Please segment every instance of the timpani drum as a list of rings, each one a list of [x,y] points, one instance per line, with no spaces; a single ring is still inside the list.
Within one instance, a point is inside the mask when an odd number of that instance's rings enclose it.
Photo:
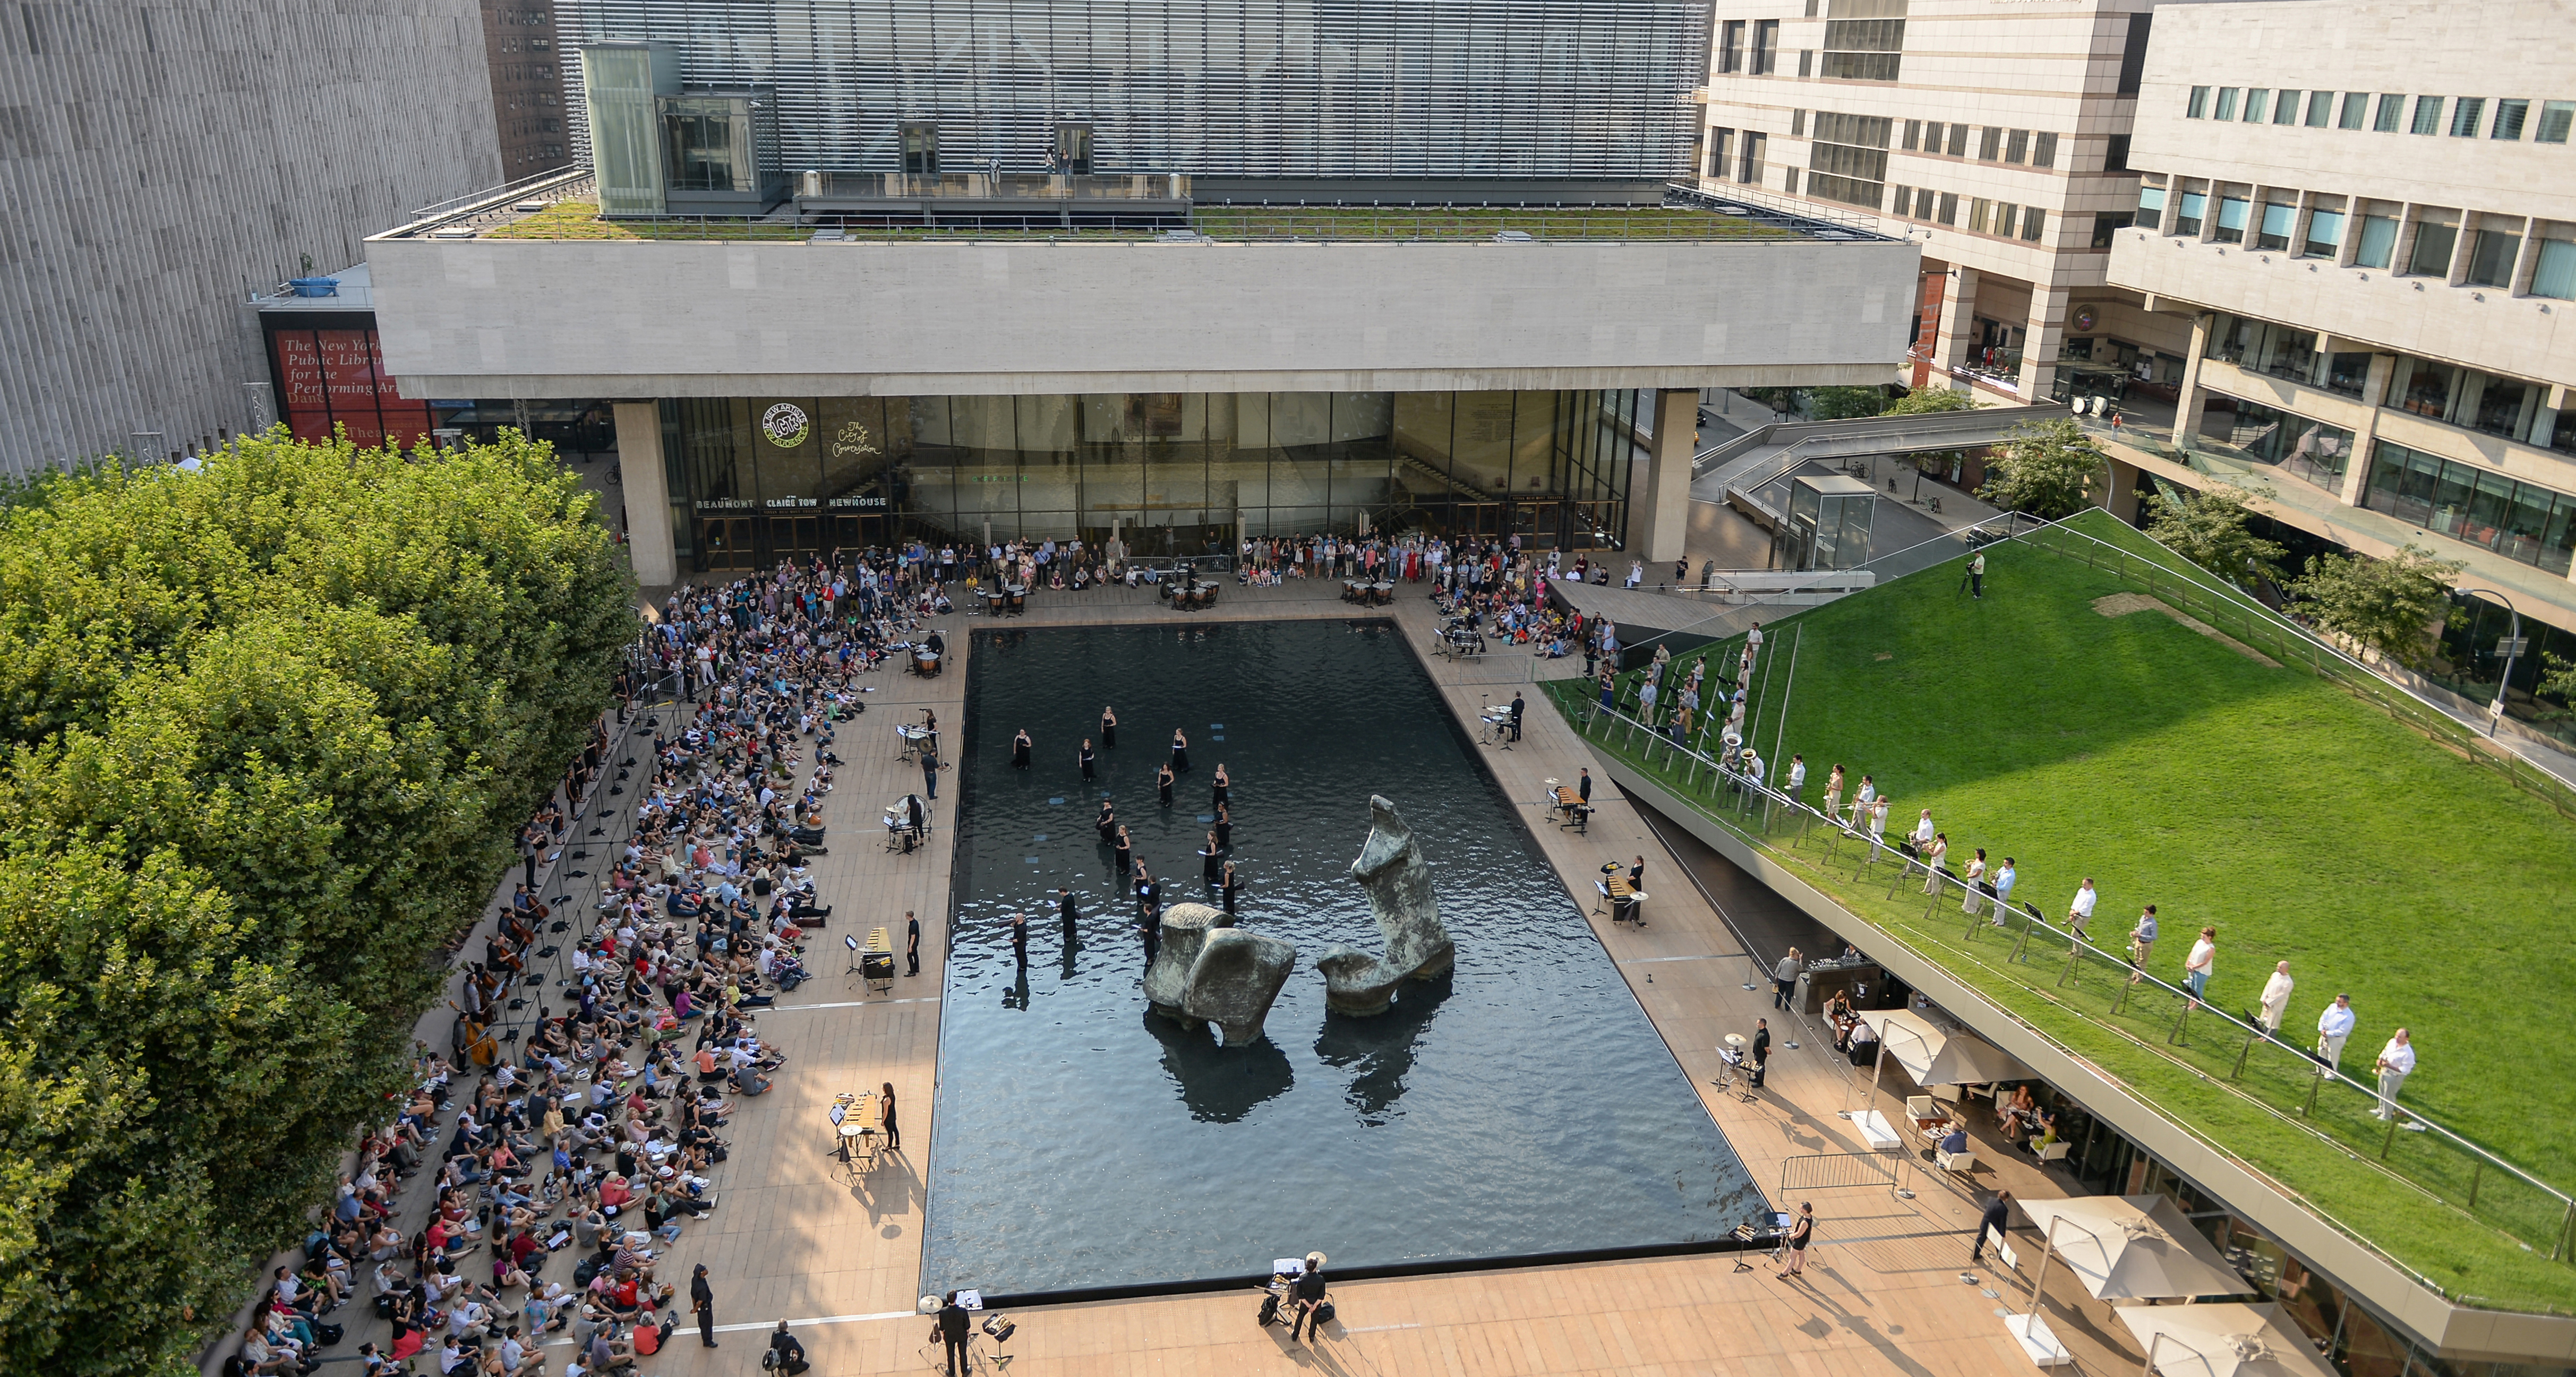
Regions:
[[[937,677],[941,667],[941,656],[925,648],[916,648],[913,653],[914,667],[915,672],[922,677]]]

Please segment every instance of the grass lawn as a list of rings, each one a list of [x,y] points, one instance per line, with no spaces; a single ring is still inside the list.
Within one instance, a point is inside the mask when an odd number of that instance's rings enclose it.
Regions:
[[[1631,209],[1404,206],[1240,207],[1200,205],[1190,215],[1193,227],[1218,239],[1283,237],[1425,239],[1486,239],[1503,230],[1521,230],[1536,238],[1726,240],[1799,237],[1796,231],[1705,211],[1648,207]]]
[[[2092,941],[2117,950],[2143,904],[2157,903],[2163,932],[2149,969],[2176,984],[2193,934],[2205,923],[2220,929],[2210,1003],[2231,1012],[2251,1009],[2275,961],[2287,959],[2298,982],[2282,1031],[2303,1048],[2334,992],[2350,992],[2360,1017],[2342,1067],[2362,1079],[2392,1029],[2410,1027],[2421,1059],[2403,1101],[2563,1189],[2576,1182],[2576,1051],[2559,1032],[2576,1013],[2576,822],[2302,668],[2265,665],[2152,609],[2104,617],[2094,600],[2135,590],[2113,573],[2017,544],[1990,547],[1986,598],[1971,601],[1948,563],[1770,625],[1749,738],[1770,758],[1784,693],[1789,702],[1775,780],[1792,751],[1806,755],[1812,804],[1836,761],[1892,798],[1891,835],[1929,807],[1959,871],[1978,846],[2019,861],[2016,895],[2057,921],[2086,875],[2102,894]],[[2463,1212],[2473,1184],[2470,1158],[2426,1134],[2400,1132],[2383,1169],[2384,1131],[2361,1094],[2329,1088],[2311,1118],[2298,1115],[2312,1079],[2281,1049],[2257,1048],[2231,1080],[2243,1039],[2204,1019],[2169,1046],[2178,1002],[2157,993],[2116,1006],[2124,981],[2107,965],[2068,970],[2065,945],[2035,938],[2017,963],[2011,934],[1965,920],[1954,896],[1929,913],[1919,877],[1890,898],[1887,865],[1862,875],[1853,845],[1828,859],[1820,827],[1803,846],[1774,836],[1775,854],[1841,903],[1904,938],[2009,1009],[2454,1295],[2513,1308],[2576,1309],[2576,1267],[2546,1259],[2564,1207],[2492,1170],[2477,1181],[2476,1222]],[[2097,513],[2093,533],[2147,548]],[[1558,700],[1579,715],[1589,702],[1575,683]],[[1702,768],[1689,795],[1715,806]],[[1672,779],[1669,755],[1657,753],[1648,770]],[[1602,744],[1637,760],[1616,731]]]

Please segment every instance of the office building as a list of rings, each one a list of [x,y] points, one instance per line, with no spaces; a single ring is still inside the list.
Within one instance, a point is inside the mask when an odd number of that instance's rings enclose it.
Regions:
[[[2576,584],[2569,583],[2576,527],[2576,247],[2576,65],[2533,35],[2564,21],[2563,6],[2516,2],[2457,10],[2398,0],[2189,6],[2158,9],[2135,120],[2131,159],[2142,175],[2136,226],[2113,235],[2108,281],[2137,295],[2188,344],[2172,434],[2151,427],[2112,451],[2143,473],[2194,488],[2239,473],[2259,479],[2266,513],[2328,541],[2378,555],[2409,542],[2465,564],[2472,618],[2450,636],[2448,679],[2474,699],[2492,694],[2504,666],[2496,651],[2518,610],[2528,640],[2515,664],[2513,708],[2522,715],[2545,653],[2576,658]]]
[[[557,46],[554,0],[480,0],[495,126],[500,146],[501,181],[510,182],[565,168],[572,164],[570,137],[564,103],[563,60]]]
[[[99,0],[87,4],[18,6],[0,26],[1,200],[9,210],[0,238],[0,313],[11,342],[0,368],[0,467],[15,474],[115,452],[168,459],[277,418],[259,331],[246,301],[283,283],[360,261],[363,236],[422,207],[499,181],[490,106],[458,95],[486,87],[481,18],[471,0],[224,0],[185,6]]]

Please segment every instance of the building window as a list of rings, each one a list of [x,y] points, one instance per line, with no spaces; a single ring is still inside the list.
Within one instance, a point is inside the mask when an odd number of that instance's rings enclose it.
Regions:
[[[2344,93],[2337,123],[2339,128],[2350,131],[2362,130],[2366,125],[2370,94],[2359,92]]]
[[[2415,101],[2413,117],[2409,132],[2416,135],[2434,135],[2440,132],[2444,105],[2447,98],[2436,96],[2418,96]]]
[[[2274,105],[2273,123],[2277,125],[2291,125],[2297,123],[2298,119],[2300,91],[2284,89],[2276,94]]]
[[[1791,132],[1794,137],[1805,137],[1806,133],[1805,124],[1806,111],[1802,109],[1792,111],[1792,127]]]
[[[1814,120],[1814,140],[1810,149],[1810,175],[1807,180],[1810,195],[1857,206],[1875,207],[1883,197],[1888,145],[1892,121],[1884,117],[1851,115],[1817,110]]]
[[[2152,20],[2152,13],[2136,13],[2128,16],[2121,63],[2114,95],[2135,96],[2140,91]]]
[[[2204,86],[2193,86],[2190,90],[2187,105],[2186,118],[2198,119],[2207,117],[2212,87]]]
[[[1944,192],[1939,195],[1936,218],[1940,224],[1956,226],[1957,222],[1958,198],[1955,193]]]
[[[2269,108],[2270,89],[2266,88],[2247,88],[2242,116],[2243,122],[2259,124],[2265,122]]]
[[[1764,154],[1768,135],[1758,131],[1745,131],[1741,141],[1737,180],[1749,184],[1757,184],[1762,180],[1764,169]]]
[[[2455,102],[2450,132],[2453,137],[2476,137],[2483,119],[2485,98],[2463,97]]]
[[[2563,144],[2568,143],[2571,123],[2576,123],[2576,101],[2550,101],[2544,103],[2534,138],[2537,143]]]
[[[2009,163],[2020,164],[2026,162],[2028,157],[2029,131],[2016,129],[2009,132],[2005,141],[2003,160]]]
[[[2118,230],[2132,226],[2133,216],[2129,213],[2097,213],[2093,215],[2090,247],[2095,250],[2106,250],[2110,248]]]
[[[2308,96],[2304,123],[2306,127],[2325,128],[2329,126],[2333,113],[2333,91],[2311,91]]]
[[[1909,119],[1904,122],[1901,146],[1907,151],[1919,150],[1922,127],[1922,121]]]
[[[2053,169],[2058,136],[2053,132],[2041,132],[2034,135],[2029,163],[2035,168]]]
[[[2406,98],[2401,94],[2382,94],[2379,99],[2373,127],[2375,132],[2396,132],[2400,127]]]
[[[1813,50],[1806,50],[1802,49],[1799,54],[1797,75],[1802,78],[1811,77]]]
[[[1821,76],[1834,79],[1892,81],[1899,79],[1907,0],[1828,0]]]
[[[1786,194],[1796,198],[1800,193],[1800,170],[1793,166],[1783,168],[1783,188]]]
[[[2340,249],[2345,217],[2340,211],[2316,210],[2311,212],[2301,253],[2303,257],[2332,259]]]
[[[2388,269],[2391,265],[2399,225],[2393,216],[2363,215],[2354,265],[2361,268]]]
[[[2042,207],[2024,207],[2022,215],[2020,236],[2024,241],[2038,242],[2043,236],[2046,214]]]
[[[2450,460],[2380,440],[2374,443],[2364,506],[2559,575],[2570,568],[2571,527],[2576,527],[2576,498],[2454,460]]]
[[[2529,100],[2507,99],[2498,101],[2490,137],[2500,140],[2519,140],[2522,136],[2530,104]]]
[[[2010,203],[1997,203],[1994,207],[1991,222],[1988,227],[1990,233],[2003,238],[2013,237],[2016,227],[2017,207]]]
[[[1750,75],[1770,75],[1776,71],[1779,20],[1763,19],[1755,22],[1750,60]]]
[[[2426,220],[2417,222],[2415,241],[2408,256],[2407,275],[2443,278],[2447,279],[2451,260],[2458,241],[2458,227]]]
[[[2212,113],[2212,117],[2222,121],[2233,120],[2236,115],[2240,88],[2226,87],[2218,89],[2215,108]]]
[[[2318,364],[2317,333],[2243,316],[2221,315],[2214,318],[2203,355],[2255,372],[2304,384],[2314,382]]]
[[[1743,20],[1727,20],[1722,25],[1717,69],[1720,74],[1734,74],[1743,71],[1743,52],[1746,24]]]
[[[2235,405],[2229,443],[2257,462],[2277,466],[2306,482],[2329,491],[2339,492],[2352,450],[2354,435],[2348,430],[2241,399],[2229,398]]]
[[[2519,234],[2483,229],[2474,233],[2466,281],[2467,285],[2502,288],[2509,284],[2520,242]]]
[[[1890,215],[1905,217],[1909,215],[1912,202],[1912,189],[1901,184],[1893,184],[1890,189]]]
[[[1983,129],[1978,157],[1983,161],[1992,162],[1998,160],[2003,132],[1999,127],[1988,126]]]
[[[2217,226],[2212,238],[2215,243],[2243,243],[2249,218],[2250,204],[2245,197],[2221,196]]]
[[[1734,131],[1728,128],[1712,127],[1709,138],[1710,148],[1707,176],[1721,179],[1726,176],[1729,152]]]
[[[1056,129],[1056,139],[1053,151],[1053,170],[1060,175],[1089,176],[1092,170],[1093,130],[1089,124],[1059,124]]]
[[[2132,170],[2129,165],[2129,156],[2131,145],[2131,136],[2127,134],[2116,134],[2106,138],[2103,172],[2107,174],[2128,172]]]
[[[2560,299],[2576,299],[2576,242],[2560,239],[2544,239],[2539,246],[2533,278],[2529,289],[2530,295]],[[2576,416],[2576,407],[2570,407],[2568,413]]]
[[[2295,204],[2266,203],[2263,208],[2257,234],[2256,249],[2264,251],[2280,251],[2288,248],[2297,213]]]
[[[908,175],[937,175],[939,171],[939,149],[937,124],[925,122],[906,122],[900,128],[904,172]]]
[[[1981,234],[1987,232],[1993,204],[1990,200],[1983,198],[1971,198],[1965,228],[1970,231]]]
[[[2160,228],[2166,200],[2166,188],[2154,185],[2141,185],[2134,222],[2151,229]]]
[[[1966,155],[1970,133],[1970,125],[1953,121],[1948,130],[1947,154],[1954,157],[1962,157]]]
[[[1928,154],[1938,154],[1942,152],[1945,126],[1941,121],[1926,121],[1920,150]],[[1912,149],[1914,145],[1909,143],[1907,148]]]
[[[2180,197],[2174,234],[2181,237],[2197,238],[2201,233],[2206,210],[2206,197],[2203,193],[2185,192]]]

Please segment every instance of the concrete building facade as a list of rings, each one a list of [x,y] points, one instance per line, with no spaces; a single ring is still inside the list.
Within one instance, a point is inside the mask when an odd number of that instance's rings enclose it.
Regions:
[[[472,0],[215,0],[181,7],[102,0],[85,4],[22,5],[0,29],[0,306],[10,342],[0,357],[0,468],[16,474],[114,452],[169,458],[277,419],[258,323],[245,303],[284,281],[360,261],[363,236],[419,207],[495,184],[500,173],[489,103],[470,96],[488,87],[482,18]]]
[[[480,0],[496,132],[500,144],[501,181],[515,181],[564,168],[572,164],[568,113],[564,101],[564,59],[558,45],[554,0]]]

